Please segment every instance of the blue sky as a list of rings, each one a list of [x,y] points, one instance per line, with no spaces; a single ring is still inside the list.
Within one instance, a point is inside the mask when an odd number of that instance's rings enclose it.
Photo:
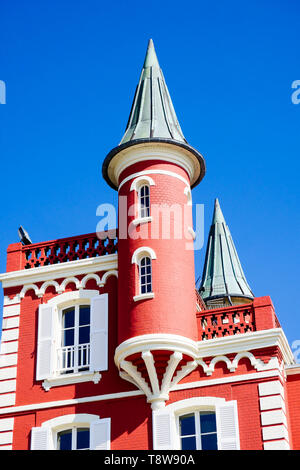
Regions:
[[[107,2],[92,0],[13,1],[1,1],[0,28],[1,61],[0,78],[6,85],[6,104],[0,106],[1,202],[0,272],[5,272],[6,245],[18,241],[18,228],[21,223],[35,242],[94,232],[99,219],[96,215],[96,207],[103,202],[116,205],[116,194],[101,178],[101,164],[107,153],[118,144],[124,132],[149,38],[153,38],[157,53],[182,129],[189,143],[200,151],[206,159],[207,171],[205,178],[193,192],[193,202],[205,205],[205,233],[207,237],[213,209],[214,199],[218,197],[238,251],[248,281],[256,296],[270,295],[290,344],[300,338],[299,255],[299,207],[300,105],[292,102],[292,82],[300,79],[299,55],[300,37],[300,6],[298,0],[204,1],[121,1]],[[205,250],[196,252],[196,278],[201,275]]]

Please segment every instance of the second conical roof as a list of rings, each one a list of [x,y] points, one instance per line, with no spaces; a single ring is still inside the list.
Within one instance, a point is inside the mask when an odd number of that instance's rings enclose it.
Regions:
[[[241,265],[232,237],[223,215],[218,199],[216,199],[212,223],[209,234],[205,262],[200,289],[200,294],[205,301],[212,298],[229,297],[244,297],[252,299],[254,296],[248,284]]]

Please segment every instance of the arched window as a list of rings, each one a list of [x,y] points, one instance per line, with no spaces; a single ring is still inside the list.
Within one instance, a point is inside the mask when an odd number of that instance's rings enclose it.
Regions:
[[[140,187],[138,191],[138,217],[141,219],[148,217],[150,217],[150,186],[146,184]]]
[[[79,304],[62,310],[61,327],[61,346],[58,350],[58,372],[62,374],[84,371],[89,370],[90,360],[90,305],[81,305]]]
[[[146,256],[146,257],[141,258],[139,265],[139,276],[140,290],[140,294],[146,294],[152,292],[152,263],[151,258]]]
[[[137,285],[136,286],[136,294],[133,299],[135,301],[149,299],[154,297],[153,287],[152,270],[152,260],[156,259],[156,255],[153,249],[149,247],[140,247],[133,253],[132,258],[132,264],[136,264],[137,268],[138,274],[136,278]]]
[[[54,386],[58,386],[68,383],[75,383],[85,381],[92,381],[96,384],[101,378],[99,371],[107,370],[108,364],[108,343],[107,339],[108,325],[108,294],[100,295],[98,290],[78,290],[55,296],[46,303],[39,305],[36,380],[43,381],[42,385],[47,390]]]

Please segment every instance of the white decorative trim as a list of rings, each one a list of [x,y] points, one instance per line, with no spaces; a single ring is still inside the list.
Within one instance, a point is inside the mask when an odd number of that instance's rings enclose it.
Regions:
[[[146,223],[152,222],[153,221],[153,217],[152,216],[148,216],[146,217],[134,219],[131,223],[135,226],[140,225]]]
[[[144,246],[145,247],[140,247],[137,249],[135,251],[132,256],[131,263],[134,264],[138,264],[140,260],[143,256],[149,256],[152,260],[155,259],[156,259],[156,254],[152,248]]]
[[[278,346],[282,353],[285,364],[294,364],[294,357],[282,328],[272,328],[274,329],[264,330],[216,338],[205,341],[198,341],[198,353],[200,358],[237,353],[274,346]]]
[[[3,368],[18,364],[17,363],[17,354],[7,354],[9,355],[5,355],[1,356],[0,354],[0,367]]]
[[[133,297],[134,302],[150,299],[154,298],[154,296],[155,296],[153,292],[148,292],[150,293],[139,294]]]
[[[97,286],[103,286],[103,282],[102,281],[98,275],[94,273],[89,273],[91,274],[88,274],[82,279],[80,284],[81,288],[85,288],[88,281],[92,279],[96,281]]]
[[[20,303],[16,304],[10,305],[4,305],[3,310],[3,318],[10,317],[18,317],[20,314]]]
[[[176,147],[171,144],[147,143],[143,143],[132,147],[128,147],[117,154],[110,163],[108,169],[108,177],[118,186],[120,176],[123,171],[130,166],[143,161],[149,161],[158,160],[172,163],[184,169],[189,176],[192,183],[196,180],[200,172],[200,164],[196,156],[189,151],[189,150],[182,147]],[[149,170],[146,174],[151,174]]]
[[[11,406],[15,405],[16,398],[16,394],[14,393],[7,393],[3,395],[0,395],[0,407],[4,407]],[[12,410],[12,408],[10,408],[10,413]],[[1,409],[0,411],[2,411]]]
[[[262,428],[262,432],[263,438],[264,441],[278,439],[286,439],[288,442],[288,432],[286,426],[282,424],[278,425],[268,426]]]
[[[125,341],[118,346],[115,351],[115,362],[118,368],[118,364],[128,356],[138,352],[160,350],[175,351],[190,355],[193,357],[197,357],[197,344],[191,339],[179,335],[165,334],[148,334],[131,338]]]
[[[279,440],[272,441],[268,441],[264,442],[264,450],[290,450],[290,448],[289,444],[286,440],[282,439],[277,439]]]
[[[26,293],[31,290],[34,290],[35,294],[38,295],[39,290],[37,285],[35,284],[27,284],[26,286],[25,284],[20,293],[20,299],[22,299],[24,298]]]
[[[60,400],[49,402],[45,402],[0,409],[0,415],[30,411],[43,409],[69,406],[86,403],[133,397],[145,395],[141,390],[135,390],[133,391],[122,392],[100,395],[87,397],[76,399]],[[190,382],[176,385],[172,387],[171,391],[187,390],[189,389],[206,387],[210,385],[219,385],[240,382],[256,380],[272,377],[279,377],[278,371],[268,371],[264,372],[247,374],[241,374],[234,376],[203,380],[194,382]],[[134,383],[134,380],[129,382]]]
[[[53,387],[68,385],[77,383],[88,382],[92,382],[95,384],[99,383],[102,375],[98,372],[90,373],[92,372],[81,372],[81,373],[62,376],[50,378],[43,381],[42,385],[45,391],[49,391]]]
[[[0,431],[12,431],[14,426],[14,418],[5,418],[0,420]]]
[[[69,283],[75,284],[77,290],[78,289],[80,288],[80,282],[76,277],[72,276],[73,277],[69,277],[63,280],[59,288],[58,293],[63,293],[65,290],[68,284],[71,284]]]
[[[15,392],[16,390],[16,381],[15,379],[13,380],[5,380],[0,382],[1,395],[2,394],[4,394],[8,392]]]
[[[169,176],[176,178],[183,182],[188,188],[190,188],[190,184],[187,179],[186,179],[180,175],[177,174],[177,173],[165,170],[149,170],[147,171],[143,171],[132,174],[125,178],[120,184],[118,190],[127,182],[131,179],[132,179],[138,176],[145,176],[149,174],[157,174]]]
[[[15,367],[7,367],[9,368],[4,368],[0,369],[0,380],[15,379],[17,374],[17,368]]]
[[[273,371],[260,372],[248,374],[243,374],[235,375],[227,377],[223,377],[214,379],[209,379],[201,380],[194,382],[179,384],[175,383],[171,385],[170,391],[175,391],[206,387],[209,386],[227,384],[250,380],[256,380],[263,379],[271,377],[279,377],[278,371]]]
[[[33,268],[25,270],[25,269],[2,274],[0,274],[0,281],[3,285],[3,288],[17,286],[25,286],[26,290],[30,285],[34,287],[37,293],[38,289],[35,283],[70,277],[74,277],[91,273],[113,270],[118,269],[118,255],[115,254],[114,254],[78,260]]]
[[[20,319],[19,316],[13,316],[11,317],[3,317],[2,326],[2,330],[14,328],[18,328],[19,326]]]
[[[56,292],[59,292],[60,288],[59,283],[53,280],[49,280],[49,281],[44,282],[40,289],[36,292],[37,296],[41,298],[42,297],[43,297],[46,291],[47,287],[51,286],[55,287]]]
[[[147,184],[151,186],[155,185],[155,183],[153,179],[145,174],[136,178],[132,183],[130,189],[130,191],[138,191],[139,187],[144,184]]]
[[[80,302],[85,300],[89,303],[90,299],[100,295],[99,291],[97,290],[89,290],[81,289],[79,290],[66,292],[50,299],[47,303],[48,305],[55,306],[61,306],[61,307],[71,302],[80,301]]]
[[[71,406],[80,404],[85,403],[90,403],[100,401],[104,401],[108,400],[126,398],[145,395],[142,391],[138,390],[133,390],[135,391],[121,392],[101,395],[81,398],[75,399],[59,400],[50,402],[41,402],[33,404],[12,407],[0,409],[0,415],[4,415],[6,414],[38,410],[50,408],[55,408],[60,407]]]
[[[107,280],[110,276],[114,276],[118,278],[118,271],[116,270],[108,270],[110,271],[106,271],[103,275],[101,280],[101,284],[104,285],[105,285],[105,284]]]
[[[76,425],[90,425],[94,421],[100,419],[98,415],[82,413],[77,414],[72,414],[60,416],[53,418],[42,423],[40,427],[50,427],[56,430],[63,428],[67,425],[73,424]]]
[[[11,444],[13,441],[13,434],[10,430],[9,432],[1,432],[0,435],[0,445],[9,444]],[[0,450],[2,449],[0,446]]]

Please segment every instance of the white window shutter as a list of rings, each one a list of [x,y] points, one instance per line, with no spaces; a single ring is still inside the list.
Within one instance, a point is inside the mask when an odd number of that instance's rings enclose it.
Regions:
[[[153,450],[175,450],[175,435],[176,431],[175,426],[175,419],[173,413],[168,411],[164,410],[155,410],[152,415],[153,421]]]
[[[104,419],[99,419],[91,423],[90,430],[90,450],[110,450],[110,418],[106,418]]]
[[[37,357],[36,380],[42,380],[48,378],[53,374],[53,367],[54,345],[54,322],[53,307],[46,304],[42,304],[39,306],[38,325],[38,334]]]
[[[218,450],[239,450],[240,446],[239,439],[238,418],[236,401],[230,401],[216,407],[216,413],[217,424],[218,442]]]
[[[108,294],[104,294],[91,299],[91,320],[90,343],[90,371],[102,371],[108,369]]]
[[[50,429],[46,427],[33,427],[31,431],[31,450],[49,450],[50,438]]]

